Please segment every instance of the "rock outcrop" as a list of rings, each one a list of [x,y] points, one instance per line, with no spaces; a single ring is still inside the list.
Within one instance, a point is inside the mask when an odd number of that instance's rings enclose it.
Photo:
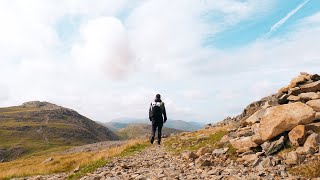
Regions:
[[[277,94],[269,96],[251,104],[244,110],[242,114],[233,118],[228,118],[221,122],[216,124],[216,126],[226,125],[236,127],[228,130],[228,134],[224,135],[220,142],[223,143],[229,143],[236,149],[239,157],[237,161],[251,163],[253,167],[260,168],[268,167],[272,164],[280,163],[286,166],[293,166],[302,164],[308,162],[312,158],[315,153],[319,154],[320,142],[320,76],[316,74],[311,75],[307,73],[302,73],[292,80],[289,85],[280,89]],[[294,148],[279,157],[282,157],[275,161],[275,154],[285,148],[290,146]]]
[[[265,141],[269,140],[273,138],[286,131],[289,131],[298,125],[302,124],[306,124],[310,123],[314,120],[315,116],[315,111],[307,105],[303,103],[299,102],[288,104],[276,106],[267,109],[263,116],[262,115],[261,121],[258,132],[262,140]]]

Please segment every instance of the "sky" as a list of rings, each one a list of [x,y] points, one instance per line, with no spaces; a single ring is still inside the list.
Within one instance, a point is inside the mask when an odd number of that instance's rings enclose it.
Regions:
[[[149,105],[157,93],[161,94],[166,106],[168,118],[209,123],[221,121],[226,117],[238,115],[250,103],[277,92],[282,87],[301,72],[320,73],[320,0],[312,0],[174,0],[66,0],[62,1],[50,0],[0,0],[0,106],[4,107],[17,105],[34,100],[46,101],[73,109],[94,120],[104,122],[119,118],[147,118]]]

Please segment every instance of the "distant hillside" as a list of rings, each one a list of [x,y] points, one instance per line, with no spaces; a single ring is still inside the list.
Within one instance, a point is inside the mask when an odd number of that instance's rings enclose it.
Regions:
[[[193,131],[198,130],[204,127],[205,125],[205,124],[198,122],[191,122],[180,120],[173,120],[169,119],[164,125],[164,127],[171,128],[183,131]],[[145,119],[129,118],[118,118],[120,119],[115,119],[109,122],[102,124],[104,125],[110,129],[114,131],[118,130],[116,129],[124,128],[129,125],[132,124],[146,124],[150,123],[149,119]]]
[[[14,159],[24,155],[54,148],[69,146],[80,145],[102,141],[115,140],[119,139],[114,133],[107,128],[81,115],[73,110],[69,109],[46,102],[33,101],[22,104],[24,105],[19,106],[0,108],[0,162]]]
[[[116,133],[118,136],[124,139],[132,139],[140,137],[149,136],[151,133],[151,125],[147,124],[131,124],[124,128],[117,130]],[[171,128],[166,128],[165,126],[162,130],[162,134],[164,135],[168,135],[175,134],[183,132],[183,131]]]
[[[128,126],[128,124],[124,123],[112,122],[109,122],[105,123],[100,123],[105,126],[111,130],[115,132],[116,131],[119,129],[124,128]]]

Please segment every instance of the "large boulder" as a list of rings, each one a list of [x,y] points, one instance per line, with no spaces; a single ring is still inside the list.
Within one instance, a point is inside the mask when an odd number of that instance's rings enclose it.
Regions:
[[[252,141],[250,136],[247,137],[236,138],[231,140],[230,141],[231,145],[235,148],[238,149],[242,149],[247,148],[256,147],[259,145],[257,144]]]
[[[278,91],[279,94],[288,93],[289,89],[290,89],[289,85],[284,87],[283,87],[280,89]]]
[[[315,111],[320,112],[320,99],[316,99],[318,100],[311,100],[307,102],[307,106],[308,105],[314,109]]]
[[[315,148],[319,147],[320,139],[320,138],[319,134],[315,133],[313,133],[309,136],[308,137],[304,145],[305,148]]]
[[[294,87],[296,88],[290,88],[288,92],[288,95],[292,95],[296,96],[300,94],[301,93],[302,93],[301,89],[298,87]]]
[[[320,90],[320,81],[316,81],[311,83],[305,84],[300,86],[300,90],[303,92],[316,92]]]
[[[299,125],[297,126],[290,131],[288,135],[289,137],[289,139],[292,145],[297,146],[303,145],[303,144],[305,140],[305,126],[303,125]]]
[[[316,150],[319,146],[320,141],[320,137],[317,133],[313,133],[307,138],[306,142],[305,142],[303,147],[298,147],[296,151],[297,153],[302,154],[314,154]]]
[[[302,84],[308,80],[309,79],[307,75],[299,75],[299,76],[293,79],[292,80],[289,86],[291,88],[293,88],[300,84]]]
[[[288,104],[276,106],[267,109],[264,115],[262,116],[261,121],[259,128],[258,133],[262,140],[262,141],[266,141],[271,139],[286,131],[289,131],[298,125],[302,124],[306,124],[310,123],[314,120],[315,116],[315,111],[307,105],[303,103],[299,102]]]
[[[287,98],[289,101],[296,101],[294,102],[300,101],[300,97],[299,96],[291,95]]]
[[[303,93],[299,94],[300,99],[306,102],[307,101],[311,100],[320,99],[320,95],[315,92],[310,92],[306,93]]]
[[[245,120],[245,124],[248,125],[250,125],[260,122],[261,117],[263,116],[266,110],[267,109],[262,109],[255,112],[255,113]]]

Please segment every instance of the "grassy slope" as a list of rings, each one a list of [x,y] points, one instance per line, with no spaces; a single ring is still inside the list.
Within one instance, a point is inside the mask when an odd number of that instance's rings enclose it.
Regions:
[[[109,160],[109,158],[117,156],[126,156],[142,150],[148,146],[145,140],[131,140],[118,147],[115,147],[99,151],[100,152],[83,152],[79,153],[67,154],[62,155],[58,153],[52,153],[48,152],[44,154],[40,154],[21,158],[17,160],[10,162],[0,163],[0,179],[9,179],[15,177],[23,177],[35,175],[47,174],[51,174],[61,172],[69,172],[73,170],[77,167],[80,166],[80,171],[69,176],[69,179],[76,179],[82,176],[87,173],[92,172],[96,169],[105,165]],[[45,164],[41,163],[49,157],[51,157],[54,159],[48,163]]]
[[[235,153],[235,149],[228,143],[220,143],[221,138],[227,133],[226,129],[230,127],[225,126],[224,127],[220,127],[207,129],[203,129],[193,132],[183,133],[173,136],[165,140],[164,143],[168,150],[173,152],[176,153],[180,153],[186,150],[196,151],[200,148],[203,147],[220,148],[225,147],[229,147],[229,151],[226,153],[231,155]]]
[[[42,151],[47,151],[51,149],[51,151],[56,149],[58,150],[67,148],[71,146],[80,145],[84,143],[80,142],[74,142],[70,144],[62,142],[58,139],[52,138],[49,143],[43,137],[40,132],[34,131],[26,131],[21,129],[25,128],[34,129],[39,129],[44,126],[51,128],[68,129],[73,129],[74,127],[70,125],[63,123],[55,123],[45,124],[42,122],[27,122],[19,121],[19,119],[11,118],[0,118],[0,148],[23,147],[26,151],[23,155],[29,155],[34,153],[38,153]],[[33,112],[39,110],[35,108],[8,107],[10,108],[0,108],[0,115],[11,115],[13,116],[17,113],[28,113]]]
[[[102,138],[97,135],[92,135],[91,128],[93,127],[77,123],[77,121],[81,121],[81,123],[89,122],[91,125],[95,122],[90,122],[83,117],[75,113],[66,115],[58,111],[42,111],[38,108],[28,108],[20,106],[16,106],[14,107],[0,108],[0,150],[4,148],[7,152],[4,156],[4,160],[13,160],[20,157],[35,154],[50,152],[57,150],[65,149],[71,147],[101,141]],[[23,149],[21,152],[13,153],[9,150],[13,148],[18,148]],[[93,129],[97,132],[102,132],[104,127],[100,129]],[[1,161],[1,154],[0,159]]]

